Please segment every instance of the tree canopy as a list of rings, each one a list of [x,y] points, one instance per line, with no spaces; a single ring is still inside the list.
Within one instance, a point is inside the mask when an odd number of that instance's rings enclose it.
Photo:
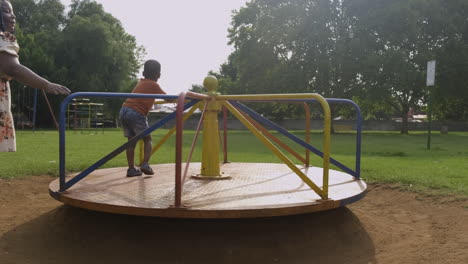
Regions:
[[[326,97],[332,97],[353,99],[361,105],[366,118],[389,118],[398,114],[403,120],[402,132],[407,133],[406,121],[409,109],[425,111],[429,101],[434,107],[436,118],[443,119],[468,120],[468,21],[468,2],[464,0],[252,0],[232,14],[231,26],[228,30],[229,44],[235,48],[217,72],[210,72],[220,79],[220,91],[226,94],[318,93]],[[13,3],[18,22],[17,37],[21,46],[20,57],[21,62],[46,78],[65,85],[74,91],[128,92],[133,87],[142,58],[145,53],[144,48],[138,45],[135,38],[125,31],[120,21],[105,11],[101,5],[91,0],[73,0],[67,14],[59,0],[15,0]],[[281,119],[287,116],[299,117],[303,112],[294,105],[280,104],[262,104],[256,107],[270,118]],[[435,87],[426,87],[426,65],[429,60],[437,60],[436,83]],[[51,124],[45,104],[41,104],[40,124]],[[114,101],[108,105],[108,113],[116,113],[120,103]],[[55,110],[62,98],[51,97]],[[335,113],[346,114],[345,110],[335,109]]]
[[[424,110],[430,96],[440,118],[466,119],[466,104],[468,85],[466,76],[468,59],[467,27],[468,23],[468,2],[461,0],[450,1],[436,0],[253,0],[233,13],[229,39],[234,48],[226,63],[221,66],[218,75],[224,93],[286,93],[309,92],[318,93],[326,97],[336,97],[353,99],[364,105],[365,117],[388,117],[394,112],[403,118],[402,132],[407,133],[407,114],[410,108]],[[437,85],[430,91],[425,83],[427,60],[437,60]],[[287,108],[280,109],[276,106],[268,112],[277,117],[283,112],[292,112]],[[454,111],[465,107],[464,111]]]
[[[13,3],[18,23],[17,37],[21,47],[20,54],[20,61],[42,76],[54,82],[64,84],[73,91],[128,92],[132,89],[145,51],[143,47],[137,45],[136,39],[125,31],[120,21],[104,10],[102,5],[90,0],[73,0],[69,12],[65,15],[65,9],[59,0],[18,0]],[[41,103],[40,114],[38,120],[39,124],[50,125],[50,116],[45,104]],[[114,102],[108,105],[110,113],[117,112],[120,102]],[[51,101],[56,110],[61,98],[50,96]]]

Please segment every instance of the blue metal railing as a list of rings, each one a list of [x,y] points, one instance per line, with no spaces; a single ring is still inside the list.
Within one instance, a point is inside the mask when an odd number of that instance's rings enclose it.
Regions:
[[[70,95],[62,102],[60,110],[59,123],[59,159],[60,187],[60,191],[64,191],[68,189],[105,163],[119,154],[126,149],[129,144],[134,144],[155,130],[161,127],[171,120],[175,118],[176,114],[175,112],[170,114],[138,135],[137,135],[130,140],[111,152],[101,159],[71,179],[66,183],[65,174],[65,126],[66,122],[65,115],[68,105],[75,97],[94,97],[117,98],[146,98],[170,100],[174,100],[178,98],[178,96],[170,95],[145,94],[127,93],[109,93],[87,92],[78,92]],[[186,109],[194,105],[199,100],[193,100],[185,104],[184,109]]]

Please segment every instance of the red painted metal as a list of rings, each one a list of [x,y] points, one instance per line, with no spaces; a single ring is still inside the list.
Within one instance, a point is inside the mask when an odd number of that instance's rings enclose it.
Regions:
[[[186,97],[196,99],[202,100],[206,100],[211,99],[211,97],[207,95],[193,92],[186,92]]]
[[[204,118],[204,114],[205,114],[208,103],[206,101],[199,121],[199,122],[197,126],[196,133],[192,143],[191,147],[187,160],[183,175],[182,180],[182,185],[185,183],[189,166],[192,156],[201,128]]]

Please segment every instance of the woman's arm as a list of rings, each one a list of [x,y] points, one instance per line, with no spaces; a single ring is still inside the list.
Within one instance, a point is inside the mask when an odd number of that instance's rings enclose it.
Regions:
[[[20,64],[18,57],[8,54],[4,52],[0,52],[0,72],[1,72],[26,85],[31,87],[45,90],[47,92],[57,94],[69,94],[70,90],[63,86],[58,84],[52,83],[36,74],[28,68]]]

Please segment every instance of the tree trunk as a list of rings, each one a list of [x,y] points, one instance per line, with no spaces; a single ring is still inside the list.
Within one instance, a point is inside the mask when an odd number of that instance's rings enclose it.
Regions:
[[[408,115],[409,107],[408,109],[404,108],[401,115],[402,119],[401,130],[401,134],[409,134],[408,125]]]

